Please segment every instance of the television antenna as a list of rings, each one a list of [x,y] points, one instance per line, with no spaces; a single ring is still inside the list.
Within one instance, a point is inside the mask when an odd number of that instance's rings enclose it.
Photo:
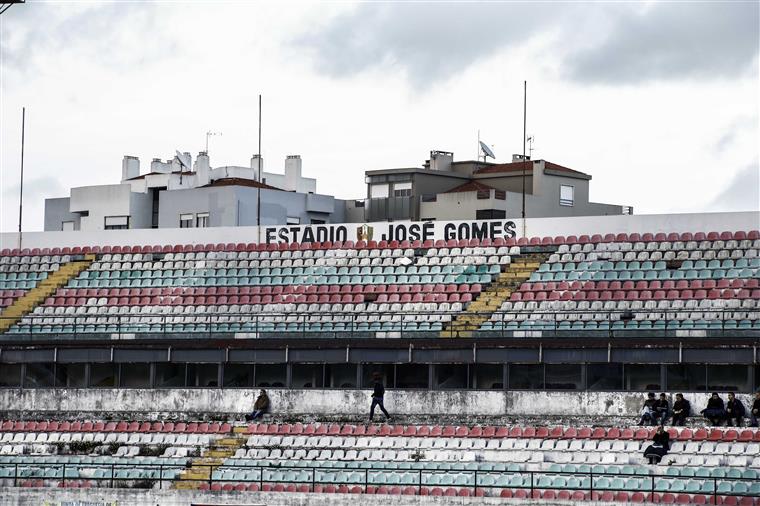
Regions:
[[[483,156],[483,162],[485,162],[488,157],[495,159],[495,155],[492,149],[486,144],[482,141],[479,141],[480,148],[482,152]]]
[[[532,153],[534,150],[533,145],[535,138],[534,136],[529,136],[527,139],[527,141],[529,145],[529,158],[532,159]]]
[[[222,132],[217,132],[207,131],[206,136],[206,143],[205,150],[206,154],[208,154],[209,148],[209,137],[214,136],[222,136]]]

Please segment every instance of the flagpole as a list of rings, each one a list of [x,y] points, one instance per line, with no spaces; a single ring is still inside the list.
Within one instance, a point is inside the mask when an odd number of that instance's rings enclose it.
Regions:
[[[25,107],[22,107],[22,125],[21,148],[20,178],[19,214],[18,225],[18,248],[21,249],[22,245],[22,226],[23,204],[23,192],[24,170],[24,158],[25,136]]]

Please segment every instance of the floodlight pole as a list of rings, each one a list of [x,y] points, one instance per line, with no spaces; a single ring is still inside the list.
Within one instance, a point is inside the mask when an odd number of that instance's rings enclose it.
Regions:
[[[257,164],[258,162],[257,179],[257,229],[258,243],[261,243],[261,190],[262,178],[263,162],[261,156],[261,133],[262,111],[262,97],[259,93],[258,100],[258,157]]]
[[[523,159],[522,182],[522,211],[521,215],[523,222],[523,228],[525,228],[525,224],[524,221],[526,217],[525,198],[526,186],[525,165],[527,164],[526,155],[526,125],[527,91],[527,81],[524,81],[524,101],[523,134]]]
[[[24,158],[25,136],[25,107],[22,107],[22,115],[21,150],[20,177],[20,187],[19,208],[18,231],[18,246],[20,250],[22,246],[22,224],[23,202],[23,191],[24,169]]]

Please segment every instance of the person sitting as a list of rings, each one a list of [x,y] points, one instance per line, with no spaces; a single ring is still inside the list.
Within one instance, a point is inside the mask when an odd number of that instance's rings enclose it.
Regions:
[[[263,388],[259,395],[254,404],[253,412],[245,417],[247,421],[251,421],[255,420],[259,418],[269,410],[270,401],[266,392]]]
[[[659,426],[656,431],[652,439],[653,443],[647,447],[644,453],[644,457],[648,460],[649,464],[654,465],[659,464],[660,460],[669,452],[669,441],[670,437],[668,432],[664,430],[664,426]]]
[[[758,427],[758,421],[760,418],[760,391],[756,391],[754,401],[750,413],[750,427]]]
[[[723,400],[719,396],[717,392],[713,392],[708,400],[707,407],[701,412],[704,417],[708,419],[713,426],[720,426],[726,414]]]
[[[737,398],[736,398],[734,393],[729,393],[726,405],[726,420],[728,426],[734,426],[733,421],[736,420],[736,426],[742,426],[743,418],[745,415],[745,408],[742,402]]]
[[[655,401],[654,406],[654,418],[655,424],[659,419],[659,424],[663,426],[670,416],[670,407],[669,402],[665,393],[661,393],[658,400]]]
[[[673,405],[673,426],[681,426],[685,424],[685,420],[690,414],[691,407],[689,401],[685,400],[682,393],[676,393],[676,400]]]
[[[656,421],[655,405],[656,401],[654,392],[649,392],[647,399],[644,404],[640,413],[641,415],[641,419],[638,425],[644,425],[645,423],[651,425],[655,425]]]

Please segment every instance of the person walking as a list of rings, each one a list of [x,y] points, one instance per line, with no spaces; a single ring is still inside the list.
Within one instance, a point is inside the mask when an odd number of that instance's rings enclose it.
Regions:
[[[384,406],[383,400],[384,400],[385,389],[383,385],[381,375],[377,372],[373,374],[373,381],[374,383],[372,397],[371,395],[372,400],[369,417],[369,421],[372,422],[373,420],[375,407],[378,406],[385,416],[387,421],[391,419],[391,418]]]
[[[742,402],[737,398],[736,398],[734,393],[729,393],[726,405],[726,420],[728,426],[734,426],[733,422],[736,421],[736,426],[741,427],[745,413],[745,408]]]
[[[269,409],[270,401],[266,392],[263,388],[259,395],[254,404],[253,412],[245,417],[247,421],[252,421],[257,419],[261,417]]]
[[[677,392],[676,396],[676,400],[673,405],[673,426],[681,426],[685,424],[685,420],[690,414],[691,409],[689,401],[684,399],[683,394]]]

